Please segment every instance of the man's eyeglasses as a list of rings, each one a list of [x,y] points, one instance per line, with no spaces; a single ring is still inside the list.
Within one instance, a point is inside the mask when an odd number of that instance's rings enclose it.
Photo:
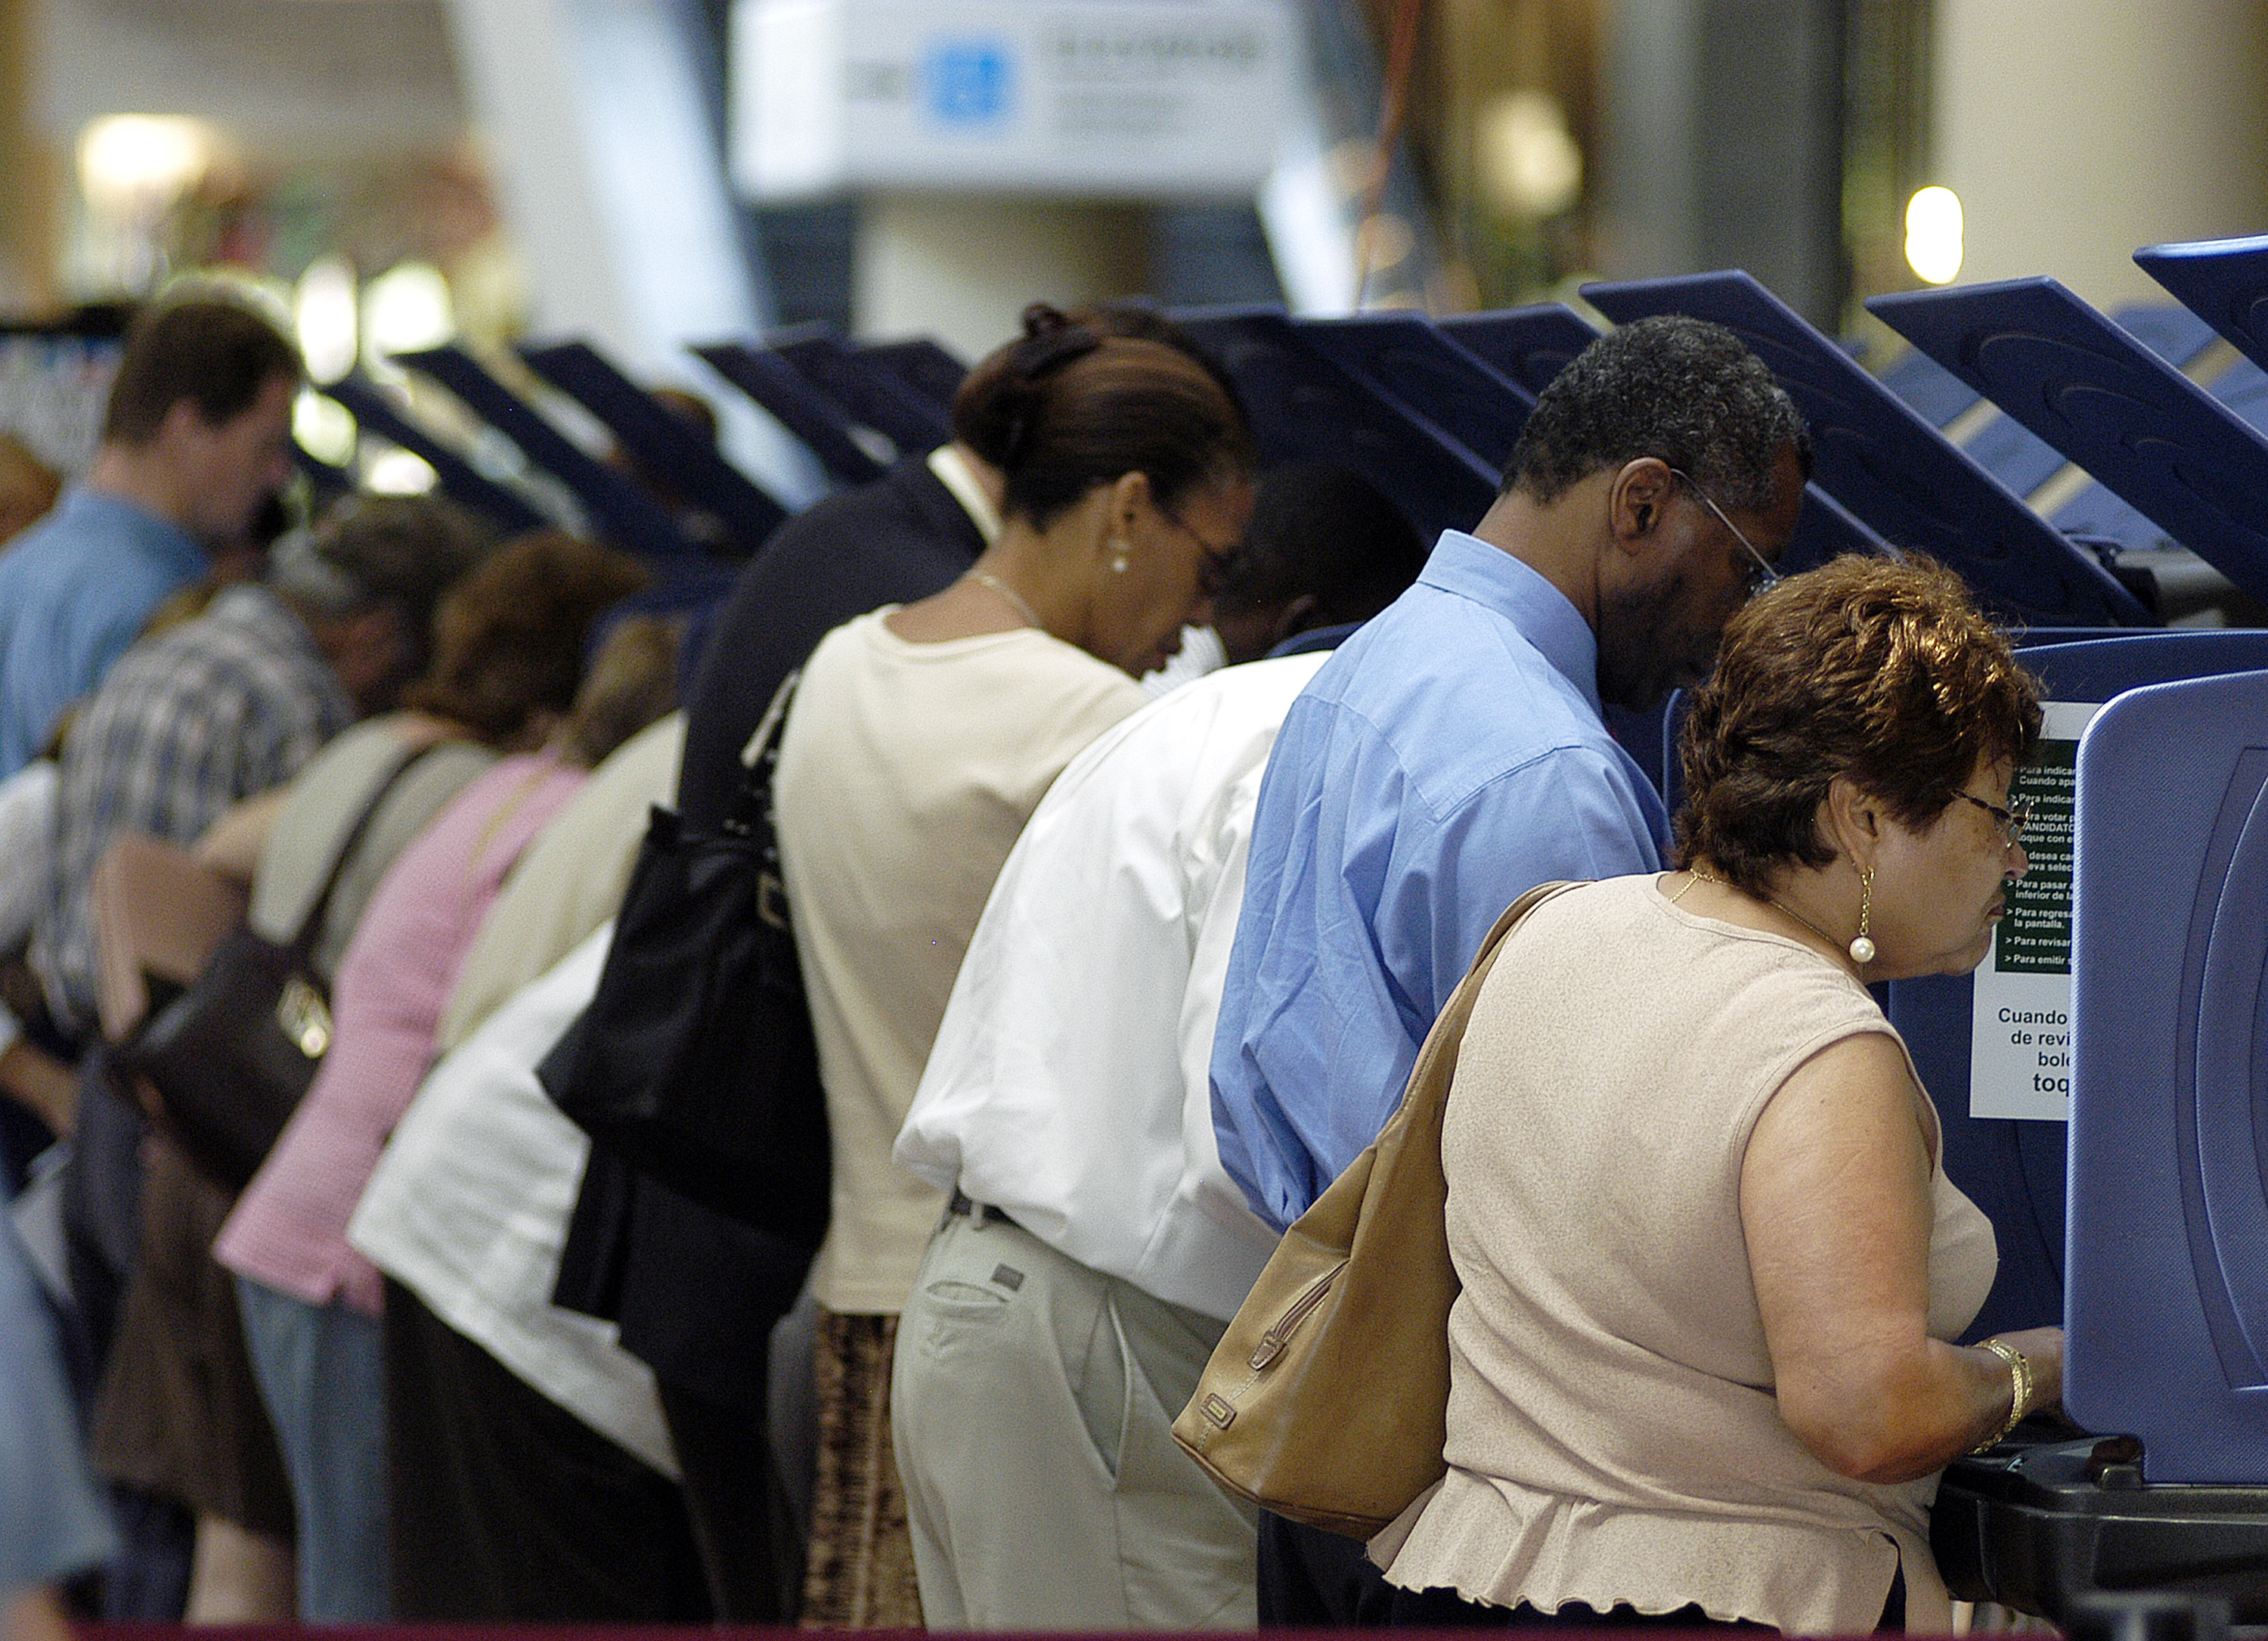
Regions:
[[[1744,567],[1748,596],[1752,598],[1778,584],[1783,578],[1710,495],[1690,476],[1677,469],[1670,468],[1672,474],[1690,488],[1734,536],[1747,553],[1751,563]]]
[[[2020,843],[2031,810],[2031,802],[2029,797],[2014,797],[2007,809],[1956,788],[1953,795],[1967,802],[1987,813],[2001,834],[2005,846],[2014,847]]]

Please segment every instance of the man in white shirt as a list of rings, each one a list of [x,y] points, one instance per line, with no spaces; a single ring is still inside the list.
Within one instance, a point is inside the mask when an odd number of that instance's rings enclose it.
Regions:
[[[1259,784],[1280,720],[1325,657],[1316,653],[1227,669],[1187,685],[1103,734],[1056,781],[1005,863],[968,950],[895,1158],[953,1198],[903,1314],[892,1391],[896,1459],[906,1488],[924,1619],[938,1629],[1249,1628],[1255,1622],[1254,1523],[1174,1445],[1169,1426],[1276,1240],[1220,1167],[1213,1137],[1207,1070],[1223,976],[1242,894],[1246,848]]]

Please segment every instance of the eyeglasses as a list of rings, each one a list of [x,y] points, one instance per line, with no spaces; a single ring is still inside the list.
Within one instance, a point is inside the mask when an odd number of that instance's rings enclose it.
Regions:
[[[1670,468],[1671,474],[1688,486],[1733,536],[1745,551],[1752,563],[1744,567],[1748,596],[1752,598],[1775,586],[1784,579],[1711,496],[1690,476],[1677,469]]]
[[[1215,546],[1172,510],[1159,506],[1158,511],[1168,522],[1196,543],[1200,551],[1198,575],[1200,591],[1206,599],[1217,598],[1228,588],[1237,568],[1241,542],[1225,547]]]
[[[1953,795],[1967,802],[1987,813],[2001,834],[2005,847],[2014,847],[2020,843],[2031,810],[2031,799],[2023,796],[2013,797],[2007,808],[1998,806],[1962,790],[1955,789]]]

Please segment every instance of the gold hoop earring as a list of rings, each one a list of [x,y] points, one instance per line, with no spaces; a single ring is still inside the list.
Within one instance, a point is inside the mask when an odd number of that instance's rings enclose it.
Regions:
[[[1861,880],[1861,905],[1858,933],[1849,944],[1849,954],[1853,963],[1862,967],[1873,961],[1876,954],[1876,948],[1869,935],[1871,907],[1871,891],[1875,874],[1871,868],[1862,869]]]

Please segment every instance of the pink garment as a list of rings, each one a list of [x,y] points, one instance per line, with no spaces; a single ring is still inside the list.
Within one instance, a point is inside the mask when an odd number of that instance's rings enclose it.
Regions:
[[[513,861],[585,780],[585,772],[547,753],[504,759],[466,787],[394,861],[372,896],[334,978],[332,1044],[305,1098],[223,1229],[213,1254],[226,1268],[317,1306],[338,1298],[369,1316],[381,1315],[381,1274],[346,1242],[345,1230],[389,1135],[407,1110],[430,1064],[438,1020],[471,942]]]

